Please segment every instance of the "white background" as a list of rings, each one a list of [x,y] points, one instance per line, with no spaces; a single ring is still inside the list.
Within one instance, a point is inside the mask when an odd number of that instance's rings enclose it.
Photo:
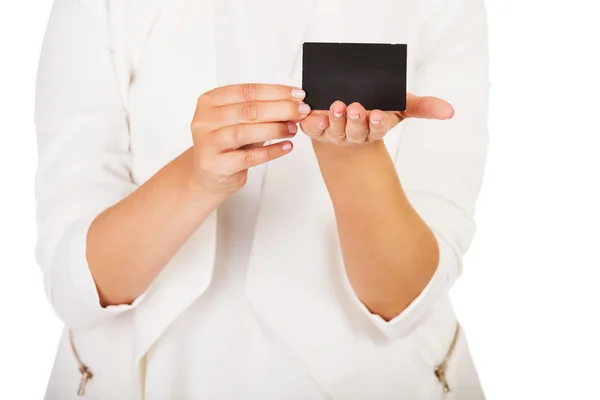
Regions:
[[[491,144],[486,178],[477,213],[479,231],[466,260],[466,272],[453,291],[457,312],[469,334],[473,354],[489,399],[600,399],[600,295],[599,216],[600,200],[600,129],[597,119],[600,114],[600,12],[596,1],[488,0],[493,88],[490,118]],[[44,298],[40,272],[33,259],[35,238],[33,184],[36,161],[35,133],[32,121],[35,68],[51,0],[17,1],[1,0],[0,5],[0,329],[0,399],[42,399],[61,327]]]

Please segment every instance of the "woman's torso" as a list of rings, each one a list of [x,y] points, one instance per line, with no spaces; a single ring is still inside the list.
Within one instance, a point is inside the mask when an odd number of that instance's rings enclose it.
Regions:
[[[406,338],[394,342],[365,345],[360,351],[370,353],[355,365],[346,365],[338,371],[318,371],[320,354],[299,354],[298,349],[290,347],[270,318],[265,317],[248,298],[246,287],[247,262],[252,249],[247,240],[252,238],[263,189],[264,169],[251,175],[249,190],[241,193],[215,221],[217,228],[217,251],[208,289],[173,316],[144,354],[141,374],[131,349],[136,347],[136,330],[140,329],[141,316],[118,316],[113,325],[75,337],[81,356],[97,374],[88,392],[88,398],[116,398],[115,393],[129,399],[144,393],[148,399],[176,398],[239,399],[287,399],[368,398],[329,389],[345,385],[357,393],[371,394],[373,399],[400,398],[423,399],[482,399],[464,336],[460,337],[447,373],[449,383],[458,386],[445,396],[433,370],[443,359],[455,331],[456,321],[448,299],[444,298],[428,322]],[[213,55],[225,63],[229,49],[214,49],[230,20],[223,21],[223,9],[207,7],[207,1],[179,0],[134,9],[112,21],[115,61],[128,111],[134,164],[132,174],[134,180],[141,184],[169,161],[192,144],[189,125],[199,95],[218,85],[246,81],[284,83],[301,87],[301,68],[300,45],[302,41],[325,41],[407,43],[410,49],[418,48],[420,26],[435,1],[421,2],[378,0],[366,7],[357,0],[354,5],[335,0],[311,3],[317,8],[263,0],[255,2],[249,12],[266,19],[251,21],[248,28],[258,32],[237,43],[254,43],[257,60],[247,60],[248,69],[231,69],[224,75]],[[67,342],[63,337],[49,392],[78,382],[77,368]],[[303,186],[308,196],[320,182],[320,177],[309,167],[290,175],[302,178],[292,184]],[[286,41],[261,43],[262,38],[274,35],[283,26],[297,42]],[[422,54],[409,49],[408,82]],[[248,217],[238,232],[224,231],[242,214]],[[129,34],[122,36],[118,32],[126,18],[136,18]],[[300,7],[307,17],[298,23],[288,8]],[[206,13],[216,13],[218,29],[213,30]],[[147,307],[143,315],[157,314],[161,312]],[[234,39],[240,30],[232,29],[226,36]],[[117,390],[119,385],[134,387],[130,392]],[[260,7],[278,8],[267,13],[259,13]],[[249,201],[253,204],[246,212],[240,208]],[[316,360],[310,365],[304,363],[308,356]],[[120,381],[109,379],[119,371]],[[398,144],[391,139],[388,145],[392,148]],[[298,315],[304,322],[311,316]],[[298,244],[297,251],[309,251]],[[271,298],[272,303],[286,299]],[[351,377],[362,377],[359,383]],[[276,267],[286,270],[285,264]]]

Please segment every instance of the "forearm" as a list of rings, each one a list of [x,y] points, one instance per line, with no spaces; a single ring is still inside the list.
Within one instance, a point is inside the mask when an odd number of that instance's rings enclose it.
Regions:
[[[192,234],[224,199],[204,192],[199,187],[192,185],[193,156],[190,148],[167,165],[130,195],[98,216],[91,225],[87,238],[87,259],[103,305],[128,304],[144,292],[169,261]]]
[[[371,311],[389,320],[398,315],[420,294],[435,272],[439,257],[437,243],[434,235],[410,204],[404,193],[392,160],[382,140],[373,143],[353,146],[340,146],[312,141],[324,179],[334,206],[339,236],[347,274],[356,294]]]

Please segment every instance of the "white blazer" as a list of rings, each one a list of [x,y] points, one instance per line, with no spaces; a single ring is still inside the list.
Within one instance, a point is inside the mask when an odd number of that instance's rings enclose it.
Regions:
[[[247,295],[261,322],[276,336],[331,399],[482,399],[482,392],[462,333],[445,372],[452,391],[444,393],[433,368],[444,360],[457,325],[447,292],[461,271],[462,260],[475,231],[474,208],[482,180],[487,142],[488,63],[484,0],[373,0],[367,3],[356,0],[254,0],[253,58],[246,67],[262,82],[301,85],[301,45],[302,41],[408,43],[408,90],[416,94],[438,96],[452,102],[457,114],[451,121],[406,120],[387,135],[385,140],[410,201],[437,236],[441,258],[436,274],[420,298],[391,324],[369,313],[352,294],[343,266],[332,207],[308,138],[298,134],[293,152],[267,169],[247,279]],[[210,286],[215,252],[216,212],[212,214],[174,257],[144,296],[131,305],[101,309],[85,256],[86,233],[91,222],[98,214],[123,198],[192,144],[189,126],[199,95],[223,83],[217,79],[214,0],[55,0],[40,62],[36,108],[39,160],[36,188],[39,232],[37,258],[43,270],[47,295],[59,316],[73,332],[74,354],[65,329],[47,392],[47,399],[75,399],[81,376],[78,358],[95,374],[86,392],[86,399],[143,399],[144,366],[148,355],[170,325]]]

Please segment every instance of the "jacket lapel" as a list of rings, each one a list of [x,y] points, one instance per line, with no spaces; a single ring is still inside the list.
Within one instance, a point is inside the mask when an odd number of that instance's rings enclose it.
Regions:
[[[214,211],[175,256],[155,281],[133,315],[134,323],[134,362],[139,364],[146,353],[173,321],[194,301],[206,291],[212,279],[216,246],[217,211]],[[155,34],[159,40],[172,40],[182,33],[178,31],[192,24],[199,26],[204,40],[197,41],[198,46],[205,46],[198,51],[190,53],[211,60],[211,62],[193,59],[193,64],[202,66],[203,70],[197,72],[198,76],[202,76],[202,87],[213,88],[217,85],[217,75],[215,39],[214,0],[198,2],[191,0],[181,0],[170,2],[163,0],[160,17],[156,22],[148,42],[152,41]],[[192,7],[203,7],[197,13]],[[191,144],[184,144],[181,148],[186,148]],[[160,21],[164,18],[170,21]]]

